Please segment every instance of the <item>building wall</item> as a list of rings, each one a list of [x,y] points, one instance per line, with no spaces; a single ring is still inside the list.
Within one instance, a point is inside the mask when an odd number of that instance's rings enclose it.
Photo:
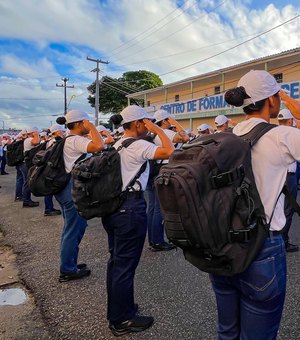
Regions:
[[[215,101],[223,99],[215,95],[215,87],[219,85],[222,97],[224,92],[229,89],[236,86],[239,79],[246,73],[253,69],[267,70],[273,74],[278,74],[282,73],[282,86],[291,91],[290,93],[293,98],[300,99],[300,51],[295,54],[276,58],[268,62],[253,62],[241,67],[238,65],[227,72],[223,74],[212,75],[205,78],[201,77],[186,82],[182,81],[182,83],[168,86],[164,89],[147,93],[145,96],[150,103],[152,113],[159,108],[164,108],[175,114],[176,119],[180,121],[184,128],[196,130],[197,126],[203,123],[206,123],[214,127],[214,118],[220,114],[225,114],[235,121],[240,122],[245,116],[241,108],[233,108],[228,105],[217,109],[206,109],[208,100],[213,100],[212,97],[217,97]],[[181,111],[177,109],[182,102],[185,106],[185,110]],[[175,95],[179,95],[179,102],[175,102]],[[188,105],[193,105],[192,110],[187,110]]]

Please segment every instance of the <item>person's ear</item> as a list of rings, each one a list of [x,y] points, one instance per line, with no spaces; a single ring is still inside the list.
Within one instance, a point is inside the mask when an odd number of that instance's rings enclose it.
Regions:
[[[270,107],[275,107],[276,106],[276,102],[278,99],[277,100],[276,95],[274,95],[268,98],[268,99]]]

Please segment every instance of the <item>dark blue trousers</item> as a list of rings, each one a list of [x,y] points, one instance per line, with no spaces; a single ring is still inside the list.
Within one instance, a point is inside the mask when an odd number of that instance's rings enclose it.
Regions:
[[[284,304],[286,287],[286,260],[285,247],[281,235],[267,238],[257,257],[243,273],[229,277],[214,275],[210,275],[210,277],[216,297],[218,313],[218,340],[232,340],[236,339],[245,340],[275,340],[277,335]]]
[[[146,190],[145,194],[147,195],[147,218],[148,240],[150,245],[155,244],[162,244],[164,241],[164,225],[163,218],[161,212],[160,205],[157,193],[154,184],[154,179],[149,179]]]
[[[31,192],[28,186],[28,182],[27,178],[28,174],[28,170],[25,164],[26,163],[22,163],[20,167],[20,170],[22,174],[23,180],[23,185],[22,189],[23,199],[24,202],[30,202],[31,200]]]
[[[16,183],[15,198],[19,197],[23,197],[23,192],[22,192],[24,180],[23,177],[21,170],[21,165],[17,165],[16,168]]]
[[[45,212],[50,211],[52,211],[54,208],[53,199],[53,195],[48,195],[44,197],[45,211]]]
[[[293,213],[294,215],[294,209],[291,207],[287,198],[285,198],[284,207],[284,211],[286,219],[286,222],[284,227],[282,230],[282,236],[285,243],[287,243],[289,239],[289,238],[288,234],[292,223]],[[298,188],[297,187],[297,174],[295,173],[288,173],[287,176],[286,183],[288,190],[295,199],[297,198],[297,192]]]
[[[64,219],[64,223],[61,240],[61,250],[60,257],[61,261],[60,270],[62,272],[76,272],[78,262],[79,246],[82,239],[86,230],[87,222],[84,218],[79,215],[74,205],[71,193],[72,183],[71,179],[63,191],[55,195],[56,200],[58,201],[61,207],[62,213]]]
[[[108,241],[110,256],[107,266],[107,295],[108,301],[107,318],[111,323],[116,324],[134,318],[136,311],[134,305],[134,281],[135,271],[139,262],[143,248],[147,227],[146,204],[144,198],[140,197],[128,198],[116,212],[103,218],[102,223],[108,235]]]
[[[3,150],[3,157],[2,157],[0,169],[2,175],[5,171],[6,161],[6,151]]]

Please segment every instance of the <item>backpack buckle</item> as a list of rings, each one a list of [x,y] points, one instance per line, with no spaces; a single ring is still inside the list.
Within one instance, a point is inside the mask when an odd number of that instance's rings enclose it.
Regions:
[[[231,184],[236,180],[244,177],[245,173],[243,165],[242,165],[237,168],[230,170],[231,171],[221,173],[211,177],[210,180],[213,188],[217,189],[222,187],[227,186]]]
[[[229,241],[230,243],[239,242],[248,242],[251,238],[251,230],[247,229],[236,230],[230,229],[229,232]]]

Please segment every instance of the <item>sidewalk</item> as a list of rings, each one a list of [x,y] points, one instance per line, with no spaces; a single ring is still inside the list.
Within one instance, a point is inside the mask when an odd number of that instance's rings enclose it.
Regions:
[[[0,177],[0,227],[5,237],[1,244],[11,245],[17,257],[16,261],[20,279],[31,292],[36,303],[35,314],[28,314],[23,322],[29,324],[39,319],[44,325],[37,327],[34,335],[21,333],[11,338],[6,333],[7,339],[60,339],[85,340],[116,339],[107,328],[106,313],[106,296],[105,281],[106,263],[108,256],[106,234],[101,225],[101,219],[91,219],[81,246],[80,261],[88,264],[92,271],[91,276],[81,280],[65,283],[58,283],[59,267],[59,245],[62,226],[62,217],[43,217],[43,198],[36,199],[41,203],[39,208],[22,209],[22,202],[14,202],[15,172],[13,168],[8,168],[9,175]],[[207,274],[201,272],[185,261],[181,251],[161,252],[154,253],[147,249],[147,242],[138,268],[135,283],[136,300],[143,314],[154,316],[155,320],[153,327],[142,333],[125,336],[121,339],[156,340],[212,340],[216,338],[216,310],[214,297]],[[283,319],[278,339],[291,340],[300,338],[300,285],[299,281],[300,265],[300,253],[288,254],[288,289]],[[300,219],[295,215],[292,233],[292,242],[300,244]],[[5,307],[0,307],[0,315]]]

